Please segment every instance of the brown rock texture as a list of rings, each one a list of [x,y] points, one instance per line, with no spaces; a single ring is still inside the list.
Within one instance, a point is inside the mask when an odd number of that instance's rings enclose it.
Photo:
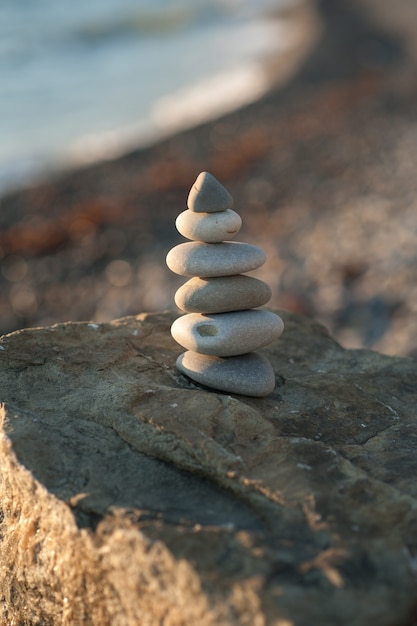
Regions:
[[[3,417],[0,435],[0,623],[5,625],[218,626],[410,626],[415,623],[417,599],[417,472],[416,367],[412,359],[384,356],[370,351],[342,349],[319,324],[304,317],[280,312],[287,327],[282,338],[263,351],[272,362],[278,379],[274,393],[264,400],[211,392],[190,382],[175,370],[175,360],[181,349],[171,338],[168,329],[176,313],[142,314],[105,324],[75,323],[18,331],[0,340],[0,374]]]

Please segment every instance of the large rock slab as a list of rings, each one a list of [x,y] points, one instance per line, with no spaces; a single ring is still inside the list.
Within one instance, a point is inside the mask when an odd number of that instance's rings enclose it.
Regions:
[[[12,333],[0,341],[0,400],[4,403],[0,443],[0,597],[0,624],[120,625],[321,626],[407,626],[414,623],[417,598],[417,423],[416,416],[417,366],[412,359],[388,357],[368,351],[343,350],[322,327],[308,319],[281,313],[287,329],[281,339],[263,350],[274,366],[278,384],[268,398],[257,399],[211,392],[192,383],[174,368],[180,350],[168,332],[175,314],[166,313],[126,318],[107,324],[72,323]]]

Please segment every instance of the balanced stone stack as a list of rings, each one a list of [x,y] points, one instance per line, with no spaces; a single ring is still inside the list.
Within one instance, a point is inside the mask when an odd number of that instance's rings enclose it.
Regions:
[[[225,188],[209,173],[203,172],[197,178],[188,196],[188,209],[180,214],[176,221],[177,231],[192,241],[175,246],[167,255],[167,265],[174,272],[180,275],[191,277],[175,294],[175,301],[178,307],[188,313],[174,321],[170,333],[179,344],[188,350],[177,358],[177,367],[181,372],[200,384],[222,391],[263,398],[275,388],[275,375],[272,367],[266,357],[253,351],[265,346],[278,338],[283,330],[283,323],[280,317],[271,312],[256,308],[266,304],[271,296],[270,287],[262,281],[242,274],[261,267],[266,259],[264,252],[256,246],[240,242],[225,241],[235,236],[241,228],[241,218],[231,207],[234,201]]]

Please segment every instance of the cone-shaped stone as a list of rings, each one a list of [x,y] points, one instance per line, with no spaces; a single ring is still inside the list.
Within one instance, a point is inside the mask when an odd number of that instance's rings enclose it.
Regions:
[[[196,212],[203,212],[210,213],[224,211],[232,207],[233,199],[229,193],[216,178],[207,172],[202,172],[198,176],[189,193],[187,205],[190,210]]]
[[[223,358],[199,354],[191,351],[187,351],[179,356],[176,362],[178,370],[200,384],[227,392],[256,397],[263,397],[273,392],[275,385],[275,373],[268,359],[259,353],[249,353],[235,357]]]

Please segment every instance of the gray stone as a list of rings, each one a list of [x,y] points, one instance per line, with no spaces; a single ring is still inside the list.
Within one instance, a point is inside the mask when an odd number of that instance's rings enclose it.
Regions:
[[[293,624],[299,626],[404,626],[414,623],[416,601],[417,473],[417,367],[414,359],[389,357],[366,350],[344,350],[314,320],[281,312],[286,328],[280,340],[263,349],[277,376],[274,392],[263,398],[212,392],[179,373],[174,365],[181,350],[169,334],[174,313],[133,316],[107,324],[72,323],[16,332],[0,340],[0,399],[4,404],[0,432],[0,624],[90,626],[138,625],[233,626]]]
[[[233,199],[229,193],[214,176],[207,172],[202,172],[198,176],[189,193],[187,204],[188,208],[195,212],[211,213],[221,211],[231,208],[233,204]]]
[[[241,227],[242,221],[239,215],[230,208],[224,211],[213,213],[196,213],[190,210],[186,210],[179,215],[176,220],[176,228],[186,238],[196,241],[200,241],[210,243],[215,243],[224,241],[234,237],[239,231]]]
[[[175,294],[176,305],[183,311],[191,313],[218,313],[256,308],[262,306],[268,302],[271,296],[271,289],[266,283],[250,276],[240,275],[201,279],[197,277],[192,278],[179,288]]]
[[[257,246],[241,242],[206,243],[198,242],[187,242],[178,245],[171,249],[166,258],[166,262],[171,271],[180,275],[188,276],[209,277],[224,276],[243,273],[256,269],[262,265],[266,259],[265,253]]]
[[[263,397],[268,395],[275,389],[275,373],[270,363],[266,357],[257,353],[250,353],[224,358],[202,354],[191,351],[187,351],[179,356],[176,362],[177,367],[181,372],[200,384],[222,391],[254,397]]]
[[[178,343],[189,350],[209,355],[222,356],[232,356],[239,355],[256,350],[278,339],[283,332],[284,326],[281,318],[273,312],[256,309],[207,315],[196,313],[192,313],[179,317],[173,324],[171,328],[171,334]]]

